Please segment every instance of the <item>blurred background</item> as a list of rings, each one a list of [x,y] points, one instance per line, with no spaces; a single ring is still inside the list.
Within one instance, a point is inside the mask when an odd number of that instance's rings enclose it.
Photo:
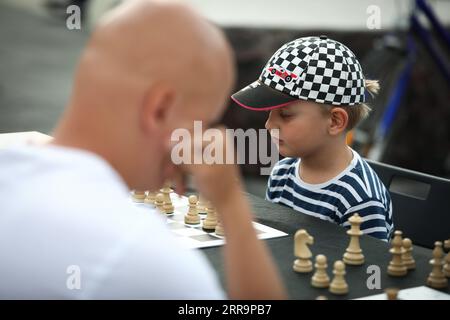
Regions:
[[[186,0],[212,21],[222,27],[235,50],[238,66],[238,78],[236,90],[257,79],[268,58],[284,43],[299,37],[324,34],[343,43],[353,50],[362,64],[367,79],[379,79],[382,87],[379,97],[368,100],[373,110],[368,119],[359,125],[348,137],[349,144],[364,156],[382,162],[450,179],[450,1],[444,0],[314,0],[281,0],[273,1],[251,0]],[[73,73],[80,53],[93,27],[100,16],[120,2],[115,0],[0,0],[0,133],[24,131],[37,131],[50,134],[64,108],[70,94]],[[222,122],[231,128],[263,128],[268,113],[249,111],[236,106],[231,101]],[[260,177],[259,165],[243,165],[248,191],[263,196],[267,177]],[[71,3],[81,7],[81,29],[70,30],[66,23],[70,15],[65,11]]]

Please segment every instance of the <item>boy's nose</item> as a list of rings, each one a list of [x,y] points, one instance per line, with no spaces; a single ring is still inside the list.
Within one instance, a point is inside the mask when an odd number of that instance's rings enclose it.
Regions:
[[[265,123],[265,128],[268,130],[275,129],[274,116],[275,118],[274,113],[275,112],[271,111],[270,110],[269,115]]]

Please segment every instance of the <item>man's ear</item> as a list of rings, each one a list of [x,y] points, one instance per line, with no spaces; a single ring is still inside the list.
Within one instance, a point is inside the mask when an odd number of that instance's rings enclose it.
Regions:
[[[342,108],[337,107],[333,107],[330,111],[330,119],[329,134],[333,135],[337,135],[343,132],[346,128],[348,124],[348,115],[346,111]]]
[[[141,118],[141,125],[145,132],[153,132],[156,130],[161,130],[169,124],[170,126],[170,114],[173,110],[176,97],[175,91],[172,87],[162,84],[156,84],[148,89],[144,99],[140,114]]]

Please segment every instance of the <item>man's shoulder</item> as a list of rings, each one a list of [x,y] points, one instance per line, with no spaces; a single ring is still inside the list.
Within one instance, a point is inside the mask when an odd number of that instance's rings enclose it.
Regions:
[[[10,170],[0,170],[0,199],[3,213],[0,223],[4,229],[0,236],[0,260],[9,262],[3,265],[3,273],[0,278],[5,284],[4,289],[13,288],[19,297],[26,293],[26,282],[37,288],[50,288],[55,295],[48,298],[106,297],[111,298],[169,298],[222,297],[220,288],[209,265],[204,257],[184,247],[168,229],[165,220],[156,210],[148,207],[138,207],[132,203],[127,189],[115,175],[100,165],[89,168],[76,162],[70,166],[66,161],[58,161],[42,159],[32,160],[22,154],[17,157],[22,162],[16,166],[10,166]],[[57,270],[59,274],[65,274],[67,268],[74,264],[82,268],[84,291],[69,291],[52,270]],[[15,270],[24,258],[43,268],[27,273],[36,276],[19,278]],[[104,283],[103,276],[118,285]],[[8,247],[7,243],[16,243],[14,250]],[[0,289],[0,296],[12,295]],[[90,284],[95,284],[96,290],[89,290]],[[179,284],[178,293],[171,289]],[[35,251],[46,252],[36,257]],[[95,270],[103,270],[102,278]],[[39,279],[46,279],[47,283],[43,283]]]
[[[114,176],[115,179],[120,179],[117,173],[108,162],[96,154],[84,150],[50,145],[41,146],[27,145],[19,145],[0,150],[0,178],[7,180],[10,176],[6,173],[11,172],[17,175],[25,175],[31,177],[38,176],[47,177],[54,174],[62,178],[69,174],[75,172],[78,176],[84,173],[91,176],[93,172],[97,176],[103,175]]]

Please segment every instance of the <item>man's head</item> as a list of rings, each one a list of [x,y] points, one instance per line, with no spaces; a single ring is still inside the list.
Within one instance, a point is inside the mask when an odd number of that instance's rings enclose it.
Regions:
[[[376,93],[379,87],[377,82],[364,79],[361,66],[353,52],[343,44],[324,36],[300,38],[285,44],[274,53],[265,66],[258,80],[233,95],[232,99],[239,105],[245,108],[257,111],[271,111],[266,124],[266,129],[279,129],[279,136],[274,139],[279,145],[280,152],[283,156],[300,157],[305,157],[320,149],[336,143],[336,140],[345,141],[345,133],[353,128],[356,124],[367,116],[370,109],[365,103],[365,90],[371,93]]]
[[[176,2],[135,0],[126,2],[109,13],[103,18],[94,32],[82,56],[76,73],[74,87],[69,107],[55,133],[55,143],[86,149],[102,156],[119,172],[131,188],[144,190],[158,188],[172,173],[173,167],[170,157],[170,137],[173,130],[179,128],[193,129],[193,120],[201,120],[205,126],[219,119],[224,107],[226,98],[234,80],[234,65],[231,50],[222,32],[185,5]]]

